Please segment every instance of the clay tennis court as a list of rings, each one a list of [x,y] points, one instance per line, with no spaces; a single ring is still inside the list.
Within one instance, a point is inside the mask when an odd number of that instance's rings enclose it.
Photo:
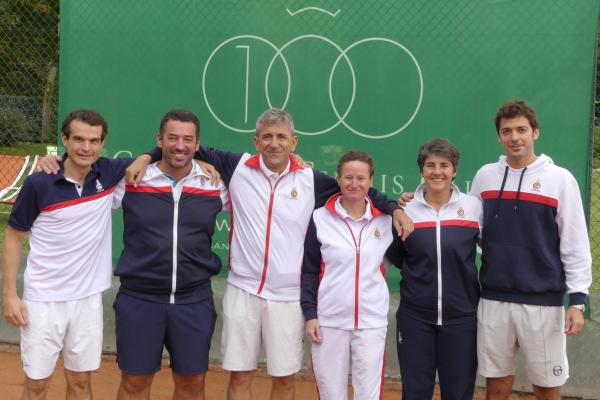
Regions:
[[[0,345],[0,398],[10,400],[20,398],[24,376],[22,372],[18,346],[10,345]],[[96,400],[115,399],[118,387],[120,374],[113,355],[104,355],[101,368],[93,374],[93,395]],[[206,381],[206,400],[226,399],[226,390],[229,374],[215,365],[211,365]],[[171,398],[173,388],[168,365],[164,362],[162,371],[156,375],[152,386],[151,399],[156,400],[167,400]],[[296,383],[296,400],[307,400],[318,399],[316,388],[311,374],[303,373],[298,375]],[[253,396],[254,400],[269,399],[270,379],[265,372],[259,370],[253,384]],[[65,396],[65,384],[60,361],[52,381],[47,400],[63,400]],[[384,400],[401,399],[401,384],[395,380],[385,382]],[[534,399],[532,395],[512,394],[511,399],[527,400]],[[485,399],[485,392],[480,389],[476,389],[475,399],[480,400]],[[434,399],[440,399],[437,387]]]

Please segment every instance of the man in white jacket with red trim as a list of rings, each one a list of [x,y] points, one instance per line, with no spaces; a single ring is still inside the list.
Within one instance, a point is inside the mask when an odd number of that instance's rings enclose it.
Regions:
[[[328,198],[340,190],[334,179],[316,170],[305,168],[298,164],[292,154],[298,142],[291,115],[281,109],[268,109],[257,120],[257,132],[253,139],[258,155],[225,152],[213,149],[200,149],[200,157],[216,167],[229,188],[232,204],[228,282],[223,302],[222,366],[232,372],[228,392],[228,399],[251,399],[251,383],[256,369],[261,346],[266,351],[268,372],[273,378],[271,399],[282,400],[294,398],[294,375],[301,367],[303,347],[302,342],[304,321],[299,303],[301,270],[305,236],[312,210],[323,205]],[[369,194],[376,207],[402,221],[405,236],[412,230],[412,224],[395,202],[371,189]]]

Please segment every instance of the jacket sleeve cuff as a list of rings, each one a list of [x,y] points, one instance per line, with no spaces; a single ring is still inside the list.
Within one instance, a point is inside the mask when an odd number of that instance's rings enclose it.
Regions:
[[[403,211],[403,209],[397,202],[393,201],[394,202],[390,202],[387,207],[386,214],[391,216],[392,214],[393,216],[394,211],[398,209]]]
[[[586,304],[587,296],[585,293],[577,292],[573,293],[570,293],[569,296],[569,305],[571,305]]]
[[[158,147],[156,147],[151,150],[143,154],[146,154],[150,156],[152,160],[150,161],[153,163],[160,161],[162,158],[162,149]]]
[[[313,319],[317,319],[317,312],[316,308],[312,308],[304,310],[305,321],[307,321]]]

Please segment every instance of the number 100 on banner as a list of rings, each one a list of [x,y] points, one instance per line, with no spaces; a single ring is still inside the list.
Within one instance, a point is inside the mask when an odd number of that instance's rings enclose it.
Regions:
[[[278,45],[261,36],[243,35],[226,39],[215,47],[207,58],[202,74],[202,93],[207,108],[213,118],[222,126],[233,132],[254,133],[256,117],[268,107],[284,108],[294,115],[296,133],[303,135],[323,135],[337,130],[370,139],[384,139],[399,134],[410,126],[419,112],[424,94],[424,79],[419,61],[409,49],[398,41],[381,37],[371,37],[342,45],[326,37],[317,35],[302,35]]]

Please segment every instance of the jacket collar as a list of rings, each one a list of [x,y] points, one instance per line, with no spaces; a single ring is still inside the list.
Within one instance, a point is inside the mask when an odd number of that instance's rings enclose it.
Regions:
[[[428,204],[425,200],[425,183],[423,183],[419,185],[415,191],[415,196],[414,200],[424,204]],[[460,195],[460,191],[458,187],[453,183],[451,185],[451,196],[448,202],[448,204],[454,202],[458,200]]]
[[[261,170],[260,163],[261,155],[259,154],[253,154],[247,161],[246,159],[245,165],[249,167]],[[293,155],[290,155],[290,162],[289,171],[291,172],[304,169],[305,168],[299,165]]]
[[[325,205],[325,209],[326,209],[337,217],[342,218],[336,210],[335,205],[336,201],[342,196],[341,193],[337,193],[328,199]],[[372,217],[371,220],[383,214],[381,211],[374,206],[370,198],[367,195],[366,200],[370,209]]]
[[[56,182],[60,180],[66,180],[64,173],[64,160],[68,159],[68,154],[66,153],[62,155],[63,161],[58,163],[59,165],[59,169],[58,173],[52,176],[53,181]],[[84,184],[90,180],[96,178],[99,174],[99,168],[96,160],[91,166],[91,168],[84,180]]]
[[[153,179],[158,176],[163,176],[169,177],[167,173],[164,172],[157,166],[158,162],[156,162],[148,165],[145,178]],[[186,177],[200,176],[204,176],[210,180],[210,176],[204,173],[204,172],[196,162],[192,160],[192,168],[189,173]]]

